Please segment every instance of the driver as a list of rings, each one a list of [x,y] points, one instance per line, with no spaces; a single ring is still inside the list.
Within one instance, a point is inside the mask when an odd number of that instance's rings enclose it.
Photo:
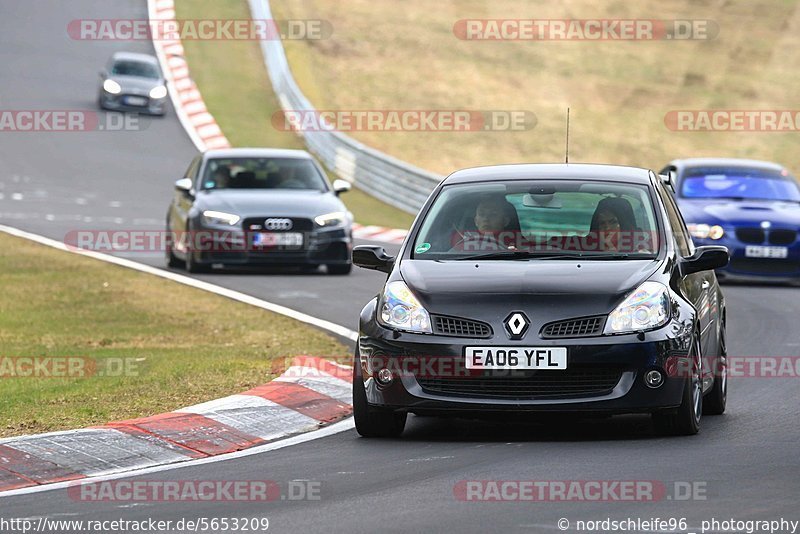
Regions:
[[[503,196],[495,195],[490,195],[482,198],[476,207],[473,223],[476,231],[468,231],[459,234],[453,248],[460,251],[505,250],[515,250],[514,241],[514,232],[519,230],[519,226],[515,208]]]

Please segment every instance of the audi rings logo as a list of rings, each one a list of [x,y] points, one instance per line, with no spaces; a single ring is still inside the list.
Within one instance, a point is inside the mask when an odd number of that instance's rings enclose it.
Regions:
[[[266,230],[288,230],[292,229],[293,225],[293,220],[286,218],[270,218],[266,219],[264,225]]]

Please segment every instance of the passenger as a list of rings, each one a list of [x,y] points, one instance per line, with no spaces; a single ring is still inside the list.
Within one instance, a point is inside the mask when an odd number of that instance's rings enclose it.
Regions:
[[[219,165],[213,172],[211,181],[212,183],[210,188],[219,189],[228,188],[231,176],[229,167],[225,165]]]
[[[615,197],[608,197],[601,200],[598,204],[591,221],[590,234],[598,250],[631,252],[635,250],[634,241],[637,231],[634,212],[629,202],[623,198]]]

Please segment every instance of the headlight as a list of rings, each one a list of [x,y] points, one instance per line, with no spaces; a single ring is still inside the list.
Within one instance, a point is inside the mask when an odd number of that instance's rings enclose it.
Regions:
[[[150,90],[149,94],[150,98],[155,99],[161,99],[167,96],[167,88],[164,86],[157,86]]]
[[[209,210],[203,211],[203,221],[205,225],[212,226],[232,226],[236,224],[240,221],[240,216],[223,212]]]
[[[379,323],[395,329],[421,333],[432,333],[429,315],[403,281],[394,281],[386,285],[379,303],[380,307],[378,315]]]
[[[696,238],[717,240],[723,237],[724,233],[724,229],[720,225],[696,224],[687,224],[687,228],[692,236]]]
[[[657,282],[647,281],[642,284],[623,301],[608,317],[604,331],[605,334],[614,334],[634,332],[652,329],[664,325],[669,319],[669,292],[666,286]]]
[[[120,84],[115,81],[111,79],[106,79],[103,83],[103,88],[107,93],[112,94],[119,94],[122,90]]]
[[[326,214],[315,217],[315,221],[318,225],[322,227],[333,226],[339,226],[345,223],[347,219],[347,212],[334,212]]]

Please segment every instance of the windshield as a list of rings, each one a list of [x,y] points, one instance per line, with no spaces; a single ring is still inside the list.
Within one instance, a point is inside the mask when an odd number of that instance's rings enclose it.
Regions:
[[[431,207],[414,242],[413,259],[452,260],[477,258],[490,259],[522,259],[534,257],[581,257],[597,259],[613,259],[654,257],[659,247],[658,234],[649,189],[643,186],[600,181],[565,181],[535,180],[445,186]]]
[[[113,75],[141,77],[153,79],[160,79],[160,74],[158,68],[154,65],[150,63],[137,61],[125,60],[121,60],[114,63],[111,74]]]
[[[208,160],[200,188],[205,190],[220,189],[284,189],[328,191],[326,182],[312,162],[306,159],[290,158],[227,158]]]
[[[789,201],[800,202],[800,190],[795,179],[786,172],[767,169],[734,167],[730,168],[716,167],[712,168],[705,167],[687,169],[682,182],[681,191],[682,196],[688,198],[703,198],[707,199],[722,198],[761,200]]]

